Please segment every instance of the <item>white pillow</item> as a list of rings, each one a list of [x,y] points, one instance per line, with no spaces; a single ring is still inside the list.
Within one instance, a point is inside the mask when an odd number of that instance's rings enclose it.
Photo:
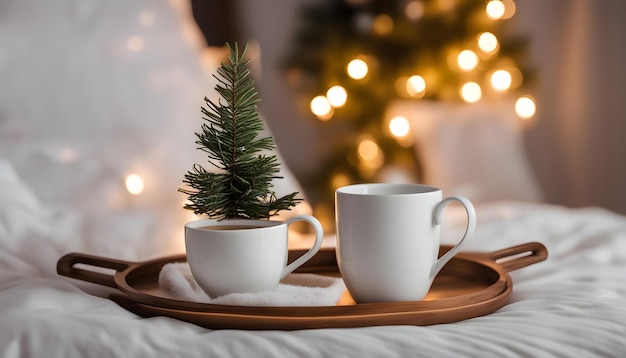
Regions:
[[[507,100],[496,103],[481,102],[474,104],[467,104],[421,100],[419,101],[399,101],[390,106],[388,116],[402,114],[410,120],[416,150],[423,169],[422,177],[425,183],[443,188],[445,195],[464,195],[476,203],[500,200],[542,201],[542,195],[526,156],[522,136],[522,123],[515,114],[513,104]]]
[[[42,205],[69,208],[82,216],[82,239],[92,242],[93,253],[130,257],[146,257],[183,249],[183,223],[196,218],[191,212],[181,209],[185,196],[177,191],[185,174],[196,162],[211,170],[206,154],[196,149],[194,133],[200,130],[204,95],[216,100],[214,74],[225,52],[220,49],[208,48],[193,18],[189,0],[58,0],[5,0],[0,7],[0,157],[6,158],[24,182],[41,201]],[[138,173],[145,180],[145,191],[137,197],[127,193],[123,180],[129,173]],[[277,195],[301,190],[290,171],[283,165],[283,180],[276,183]]]

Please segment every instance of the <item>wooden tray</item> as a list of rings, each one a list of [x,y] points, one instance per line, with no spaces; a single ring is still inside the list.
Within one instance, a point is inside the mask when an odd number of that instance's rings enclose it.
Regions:
[[[425,325],[454,322],[491,313],[505,305],[511,294],[513,284],[508,272],[539,262],[547,258],[547,249],[541,243],[529,243],[489,253],[475,253],[461,252],[446,264],[437,277],[424,301],[356,304],[346,291],[336,306],[304,307],[267,307],[219,305],[176,300],[158,286],[158,274],[166,263],[186,261],[183,255],[136,263],[76,253],[67,254],[58,261],[57,272],[61,275],[116,288],[122,292],[113,294],[109,297],[123,307],[143,317],[168,316],[209,328],[218,329],[279,329],[283,330],[372,326],[385,325]],[[334,249],[323,249],[297,271],[325,275],[340,276],[337,265]],[[301,250],[290,251],[290,258],[302,255]],[[113,270],[110,274],[101,272],[103,268]],[[446,252],[450,247],[444,246],[440,252]]]

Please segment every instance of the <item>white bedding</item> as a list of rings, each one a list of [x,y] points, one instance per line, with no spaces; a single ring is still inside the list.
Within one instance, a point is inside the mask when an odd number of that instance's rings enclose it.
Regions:
[[[17,176],[8,162],[0,160],[0,357],[140,357],[145,356],[182,357],[314,357],[331,356],[335,357],[478,356],[482,357],[523,356],[622,356],[626,350],[626,218],[597,208],[573,209],[551,206],[514,203],[494,203],[478,207],[479,223],[476,234],[466,249],[473,251],[491,251],[531,241],[541,241],[549,250],[548,260],[511,273],[514,284],[511,300],[505,307],[489,315],[456,323],[422,327],[399,326],[291,331],[259,331],[209,330],[169,318],[140,318],[105,298],[110,289],[56,275],[55,264],[59,257],[69,251],[100,253],[87,237],[78,236],[76,221],[80,214],[69,209],[50,208],[41,203],[25,183]],[[111,238],[108,253],[116,246],[120,257],[149,258],[140,251],[141,244],[118,242]],[[445,231],[448,244],[462,225],[452,210]]]
[[[548,260],[511,273],[514,285],[510,303],[493,314],[456,323],[424,327],[402,326],[292,331],[259,331],[209,330],[168,318],[139,318],[106,298],[111,289],[56,275],[56,262],[66,252],[82,252],[134,261],[180,253],[183,247],[182,224],[189,219],[180,207],[183,197],[175,193],[185,171],[197,161],[193,133],[199,127],[201,98],[214,86],[209,75],[217,64],[202,69],[198,58],[204,52],[186,0],[84,1],[12,0],[0,4],[0,280],[0,357],[349,357],[466,356],[489,357],[518,356],[595,356],[622,357],[626,351],[626,218],[597,208],[579,209],[505,202],[480,205],[477,232],[465,250],[492,251],[531,241],[541,241],[549,250]],[[123,186],[123,178],[131,172],[143,175],[147,189],[139,196],[131,196]],[[451,243],[463,224],[452,209],[445,232],[445,243]],[[284,186],[277,189],[286,193],[299,190],[288,174]]]

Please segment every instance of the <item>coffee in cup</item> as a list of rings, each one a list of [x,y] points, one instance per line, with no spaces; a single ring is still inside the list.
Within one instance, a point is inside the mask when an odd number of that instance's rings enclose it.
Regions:
[[[315,217],[308,215],[298,215],[285,221],[257,220],[199,220],[185,224],[185,240],[187,259],[193,276],[201,288],[211,297],[216,297],[231,293],[252,293],[272,290],[287,275],[299,267],[315,255],[320,249],[323,239],[323,228]],[[315,242],[309,250],[290,264],[287,263],[288,255],[288,228],[291,224],[304,220],[313,227],[315,234]]]

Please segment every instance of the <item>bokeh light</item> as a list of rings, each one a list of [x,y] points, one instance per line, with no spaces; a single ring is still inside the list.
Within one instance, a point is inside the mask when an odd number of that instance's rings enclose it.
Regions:
[[[347,99],[347,91],[343,87],[339,85],[335,85],[327,91],[326,96],[330,104],[334,107],[339,108],[343,107],[346,103]]]
[[[393,31],[394,23],[390,15],[384,14],[380,14],[375,17],[373,23],[372,27],[374,32],[379,35],[387,35]]]
[[[518,98],[515,104],[515,110],[517,115],[521,118],[526,119],[530,119],[535,115],[536,111],[536,104],[534,99],[530,96],[522,96]]]
[[[350,184],[350,180],[349,176],[344,173],[337,173],[332,176],[331,181],[331,185],[333,189],[336,189]]]
[[[400,115],[396,115],[390,120],[389,125],[389,130],[391,134],[395,137],[400,139],[405,138],[409,135],[410,129],[410,124],[408,120],[405,116]]]
[[[422,76],[418,75],[413,75],[407,79],[406,84],[406,90],[409,95],[413,97],[419,98],[424,96],[426,88],[426,84],[425,80]]]
[[[350,77],[356,80],[363,79],[368,73],[369,69],[367,64],[364,60],[360,59],[352,59],[347,66],[347,72]]]
[[[325,121],[331,118],[333,111],[331,104],[328,99],[324,96],[319,95],[312,99],[310,105],[311,112],[315,115],[321,120]]]
[[[462,86],[460,90],[460,94],[463,100],[469,103],[476,103],[481,99],[482,95],[482,91],[480,85],[474,82],[467,82]]]
[[[503,15],[502,14],[502,19],[509,19],[515,15],[516,11],[516,5],[514,1],[515,0],[501,0],[503,5],[505,9]]]
[[[508,91],[511,85],[512,81],[512,76],[508,71],[504,70],[498,70],[493,72],[490,78],[491,85],[496,91],[500,92],[504,92]]]
[[[142,177],[137,174],[131,174],[126,177],[125,183],[126,187],[126,188],[129,193],[134,195],[138,195],[142,193],[144,189],[144,182],[142,178]]]
[[[459,53],[457,59],[457,63],[460,69],[467,72],[475,69],[478,64],[478,58],[477,54],[473,51],[469,50],[464,50]]]
[[[424,12],[424,4],[420,1],[411,1],[406,5],[405,9],[405,13],[408,19],[412,21],[416,21],[418,20],[423,16]]]
[[[489,32],[482,32],[478,37],[478,47],[483,53],[491,54],[497,51],[499,47],[499,43],[497,37],[493,33]]]
[[[501,0],[491,0],[487,3],[486,8],[486,13],[489,18],[493,20],[495,20],[502,19],[505,13],[505,7]]]
[[[357,157],[361,160],[360,164],[368,169],[377,169],[381,167],[384,163],[384,156],[379,146],[372,137],[368,136],[364,136],[359,140],[357,147]]]

